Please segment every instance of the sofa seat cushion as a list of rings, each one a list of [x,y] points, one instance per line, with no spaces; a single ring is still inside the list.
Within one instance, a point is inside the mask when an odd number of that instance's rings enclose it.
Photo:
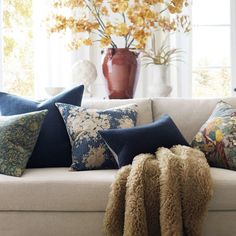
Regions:
[[[117,170],[99,170],[75,172],[62,167],[63,168],[44,168],[26,169],[21,178],[6,176],[0,174],[0,211],[104,211],[106,205],[111,184],[115,177]]]
[[[213,180],[214,190],[213,197],[209,205],[209,210],[217,211],[221,211],[225,210],[232,211],[232,210],[236,211],[236,171],[229,170],[217,168],[211,168],[211,173]]]
[[[93,212],[105,211],[111,184],[115,178],[117,170],[99,170],[75,172],[68,171],[68,168],[44,168],[40,169],[27,169],[21,178],[6,176],[0,174],[0,211],[95,211]],[[236,171],[234,171],[223,169],[211,168],[211,172],[214,184],[214,196],[209,206],[209,210],[214,211],[229,211],[236,210]]]

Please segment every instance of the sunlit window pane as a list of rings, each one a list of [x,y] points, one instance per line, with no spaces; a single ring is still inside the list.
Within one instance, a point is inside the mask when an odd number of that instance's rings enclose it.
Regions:
[[[219,0],[193,0],[193,6],[192,23],[195,24],[223,24],[230,24],[230,0],[223,0],[225,1]]]
[[[222,97],[231,95],[231,40],[230,4],[230,0],[221,1],[219,0],[193,0],[192,17],[192,21],[193,25],[192,30],[192,63],[193,67],[192,80],[192,92],[194,97]]]
[[[207,68],[209,69],[198,69],[193,71],[193,96],[196,97],[221,97],[230,96],[231,86],[231,82],[230,69],[226,68],[214,69]]]
[[[193,67],[206,66],[230,66],[230,26],[223,27],[219,26],[217,27],[194,27],[192,32],[193,46],[192,45],[193,53]]]
[[[32,0],[26,0],[22,1],[14,0],[3,0],[3,82],[4,90],[8,92],[25,96],[32,97],[34,92],[33,64],[33,52],[32,19]]]

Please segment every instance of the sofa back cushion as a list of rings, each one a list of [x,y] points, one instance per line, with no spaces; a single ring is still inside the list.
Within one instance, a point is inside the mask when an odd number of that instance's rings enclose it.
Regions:
[[[137,114],[137,125],[141,125],[145,124],[150,123],[153,121],[152,110],[152,103],[151,99],[126,99],[102,100],[88,99],[84,99],[81,106],[86,108],[95,109],[99,109],[103,110],[120,106],[130,104],[137,104],[137,110],[136,108]]]
[[[171,98],[156,98],[151,101],[153,101],[152,105],[153,111],[153,119],[156,120],[162,115],[166,113],[170,115],[174,121],[177,126],[180,130],[187,141],[191,142],[196,134],[209,117],[214,109],[217,103],[222,100],[228,103],[234,107],[232,108],[236,108],[236,98],[232,98],[218,99],[205,99]]]

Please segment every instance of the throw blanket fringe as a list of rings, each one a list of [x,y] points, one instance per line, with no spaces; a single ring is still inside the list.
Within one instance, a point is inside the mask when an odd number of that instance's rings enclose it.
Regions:
[[[158,149],[155,156],[150,154],[141,154],[135,157],[133,163],[120,169],[117,174],[116,178],[112,185],[110,194],[104,219],[104,230],[107,236],[156,236],[160,235],[167,236],[179,235],[197,236],[201,235],[202,223],[207,210],[207,204],[212,197],[213,187],[209,166],[203,153],[195,149],[189,147],[177,145],[170,149],[162,148]]]

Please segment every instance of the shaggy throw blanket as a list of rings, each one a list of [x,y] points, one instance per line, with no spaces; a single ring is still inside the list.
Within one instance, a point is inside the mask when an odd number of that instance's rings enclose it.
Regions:
[[[132,165],[126,166],[120,169],[112,186],[104,219],[104,230],[106,235],[117,236],[155,236],[159,235],[166,236],[176,236],[180,235],[197,236],[201,235],[201,230],[204,217],[207,211],[207,204],[211,198],[212,194],[212,181],[208,164],[204,155],[202,152],[192,148],[178,145],[170,149],[164,148],[159,148],[156,153],[156,156],[149,154],[141,154],[135,157]]]

